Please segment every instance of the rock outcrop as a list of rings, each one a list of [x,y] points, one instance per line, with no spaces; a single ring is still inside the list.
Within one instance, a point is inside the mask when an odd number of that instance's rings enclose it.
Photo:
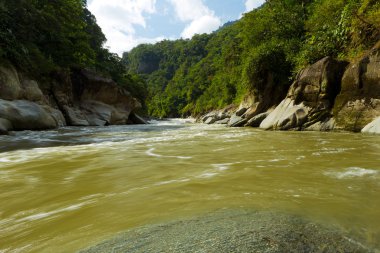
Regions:
[[[359,132],[364,127],[375,119],[375,118],[380,116],[380,41],[368,54],[358,61],[353,63],[348,66],[347,70],[344,74],[342,81],[342,89],[336,100],[334,108],[334,116],[336,120],[337,128],[352,131]]]
[[[66,123],[60,111],[50,106],[47,101],[37,82],[29,79],[19,74],[13,66],[0,66],[0,131],[3,135],[9,131],[14,130],[35,130],[50,129],[66,125]]]
[[[361,132],[364,133],[380,134],[380,117],[379,117],[364,127]]]
[[[316,123],[325,121],[332,116],[330,112],[334,104],[334,101],[340,90],[341,86],[340,81],[347,63],[334,60],[330,57],[326,57],[305,69],[299,73],[295,81],[290,88],[286,98],[275,109],[260,125],[260,128],[277,130],[302,129],[316,124]]]
[[[268,108],[271,104],[265,96],[265,90],[272,90],[274,86],[269,77],[268,87],[261,92],[262,100],[251,94],[246,96],[238,108],[230,107],[227,114],[226,109],[213,111],[207,114],[202,118],[202,122],[209,124],[227,124],[232,127],[248,126],[261,128],[269,130],[301,130],[314,131],[347,130],[357,132],[379,133],[380,116],[380,41],[369,53],[356,62],[349,64],[348,62],[338,61],[330,57],[326,57],[301,71],[289,89],[285,99],[273,108]],[[276,91],[276,100],[280,97],[281,92]]]
[[[254,127],[259,127],[262,122],[269,116],[270,112],[268,111],[269,112],[262,113],[250,118],[246,124],[245,125],[245,126]]]
[[[28,78],[22,74],[18,73],[14,66],[0,66],[0,134],[6,134],[12,130],[36,130],[51,129],[67,125],[74,126],[100,126],[121,124],[146,123],[144,120],[134,113],[131,120],[129,118],[132,112],[142,107],[141,104],[127,91],[116,84],[113,80],[101,76],[93,72],[85,70],[77,70],[71,75],[67,72],[62,72],[54,74],[50,80],[50,83],[44,84],[44,89],[40,90],[40,85],[34,80]]]
[[[0,99],[0,118],[9,121],[11,124],[12,128],[7,130],[33,130],[52,129],[57,127],[58,125],[55,119],[41,106],[33,102],[25,100],[20,100],[8,101]]]

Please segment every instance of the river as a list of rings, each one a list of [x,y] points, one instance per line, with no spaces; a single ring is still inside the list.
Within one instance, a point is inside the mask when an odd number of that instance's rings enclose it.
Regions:
[[[380,136],[344,133],[298,132],[268,132],[250,128],[227,128],[223,126],[195,124],[182,120],[171,120],[136,126],[117,126],[94,128],[64,128],[52,131],[30,132],[18,132],[11,136],[0,136],[0,252],[73,252],[93,245],[131,228],[199,215],[224,208],[246,208],[258,210],[279,210],[338,227],[356,236],[372,247],[380,248]]]

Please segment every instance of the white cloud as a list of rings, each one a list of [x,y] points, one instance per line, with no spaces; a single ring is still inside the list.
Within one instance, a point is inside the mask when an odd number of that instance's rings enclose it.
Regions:
[[[220,27],[221,21],[219,17],[215,16],[215,13],[206,6],[203,2],[203,0],[169,0],[174,7],[177,17],[183,22],[190,22],[183,31],[181,35],[184,38],[191,38],[194,34],[209,33],[215,30]]]
[[[108,46],[112,52],[120,54],[131,49],[141,43],[149,43],[158,41],[164,39],[163,37],[151,38],[140,38],[136,36],[135,26],[139,26],[146,27],[146,18],[143,14],[152,14],[156,12],[155,6],[156,4],[156,0],[111,0],[107,1],[103,0],[93,0],[88,4],[88,9],[96,16],[98,25],[101,27],[103,32],[107,38],[106,46]]]
[[[246,0],[245,4],[246,10],[246,12],[248,12],[261,6],[265,1],[266,0]]]
[[[206,15],[205,15],[191,22],[184,30],[181,34],[183,38],[190,38],[195,34],[199,34],[208,33],[220,27],[221,23],[220,19],[214,16]]]

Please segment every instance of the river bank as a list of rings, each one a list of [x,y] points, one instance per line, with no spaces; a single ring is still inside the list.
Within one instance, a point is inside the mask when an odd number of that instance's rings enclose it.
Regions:
[[[198,117],[198,122],[209,124],[220,124],[232,127],[253,127],[267,130],[326,131],[347,131],[380,134],[380,77],[379,73],[380,51],[380,41],[361,58],[350,62],[339,61],[330,57],[326,57],[300,71],[289,88],[277,87],[269,78],[264,90],[251,91],[242,101],[239,106],[231,105],[221,109],[214,110]],[[47,82],[39,83],[18,72],[13,66],[0,67],[0,134],[6,134],[13,130],[37,130],[52,129],[65,126],[98,126],[132,124],[146,124],[145,120],[137,115],[141,105],[127,90],[121,87],[111,79],[102,76],[98,73],[83,69],[77,70],[72,73],[57,73]]]
[[[244,126],[257,127],[268,130],[325,131],[343,130],[347,131],[380,134],[380,55],[380,41],[364,56],[350,63],[336,60],[330,57],[326,57],[302,70],[298,74],[290,88],[284,92],[269,80],[264,90],[255,92],[245,98],[239,106],[229,106],[219,110],[215,110],[199,117],[199,121],[208,124],[225,124],[232,127],[240,127]],[[282,101],[276,104],[276,100]]]

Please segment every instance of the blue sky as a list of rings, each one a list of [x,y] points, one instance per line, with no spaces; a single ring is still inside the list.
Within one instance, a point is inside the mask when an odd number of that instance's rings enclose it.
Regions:
[[[107,38],[107,42],[106,46],[113,52],[120,54],[131,49],[141,43],[153,43],[165,39],[191,38],[194,34],[203,33],[209,33],[217,29],[226,22],[236,20],[244,13],[260,6],[265,0],[88,0],[88,8],[96,17],[99,24]]]

